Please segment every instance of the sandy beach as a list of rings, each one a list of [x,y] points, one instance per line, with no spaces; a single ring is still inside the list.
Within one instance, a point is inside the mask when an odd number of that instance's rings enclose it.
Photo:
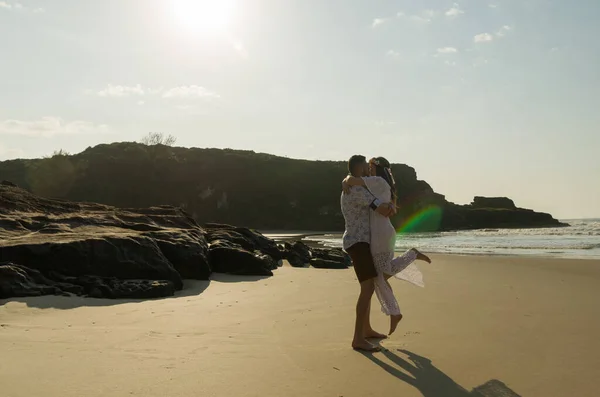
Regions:
[[[531,397],[593,397],[599,395],[600,361],[600,262],[593,260],[524,259],[515,257],[434,256],[434,264],[419,264],[426,278],[424,290],[398,280],[391,280],[405,317],[394,336],[382,342],[387,351],[366,356],[350,349],[357,284],[352,270],[301,269],[284,266],[271,278],[244,278],[218,275],[210,282],[188,282],[186,289],[173,298],[150,301],[130,302],[58,297],[23,298],[0,302],[0,381],[3,397],[72,396],[322,396]],[[373,299],[373,321],[378,330],[387,331],[387,321]]]

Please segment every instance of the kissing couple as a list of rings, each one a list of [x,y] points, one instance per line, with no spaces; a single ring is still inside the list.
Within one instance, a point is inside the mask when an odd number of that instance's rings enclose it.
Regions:
[[[382,339],[388,337],[373,330],[370,323],[370,309],[372,297],[375,292],[383,312],[390,317],[389,336],[393,333],[402,318],[401,311],[388,279],[393,276],[421,287],[424,286],[422,273],[413,262],[418,259],[430,263],[430,258],[413,248],[394,259],[396,232],[389,218],[397,213],[397,194],[390,163],[383,157],[373,158],[367,163],[365,156],[353,155],[348,162],[349,175],[342,181],[341,209],[345,220],[345,231],[343,237],[343,249],[351,258],[356,275],[360,284],[360,292],[356,308],[356,320],[352,347],[356,350],[375,352],[381,349],[366,339],[371,338]]]

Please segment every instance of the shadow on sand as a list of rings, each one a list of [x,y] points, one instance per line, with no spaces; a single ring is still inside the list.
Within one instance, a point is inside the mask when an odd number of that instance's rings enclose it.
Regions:
[[[384,356],[400,368],[397,368],[383,361],[376,356],[382,353],[363,353],[363,355],[386,371],[400,380],[406,382],[420,391],[424,397],[521,397],[502,382],[498,380],[491,380],[469,391],[458,384],[448,376],[432,364],[431,360],[406,350],[397,350],[406,355],[408,360],[403,358],[391,351],[383,348],[382,352]]]
[[[82,307],[94,307],[111,306],[132,303],[141,303],[151,301],[157,301],[169,299],[175,299],[196,296],[204,292],[209,286],[211,282],[220,282],[224,283],[241,282],[254,282],[266,279],[269,276],[242,276],[213,273],[210,280],[203,281],[199,280],[184,280],[184,288],[180,291],[176,291],[175,295],[170,297],[151,299],[101,299],[73,296],[68,297],[48,295],[36,297],[19,297],[0,300],[0,306],[9,302],[19,302],[24,303],[29,307],[41,309],[48,309],[52,308],[66,310]]]

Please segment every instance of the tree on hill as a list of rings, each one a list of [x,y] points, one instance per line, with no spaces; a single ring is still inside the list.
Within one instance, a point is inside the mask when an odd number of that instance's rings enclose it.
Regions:
[[[154,132],[150,132],[145,136],[141,139],[141,143],[148,146],[159,145],[169,146],[173,146],[177,140],[176,137],[170,134],[166,135],[162,133]]]

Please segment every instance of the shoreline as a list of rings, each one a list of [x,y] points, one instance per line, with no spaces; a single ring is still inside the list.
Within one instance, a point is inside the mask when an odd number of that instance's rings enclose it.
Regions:
[[[555,230],[545,233],[537,233],[538,229],[524,229],[513,232],[514,229],[502,229],[471,231],[464,232],[458,231],[451,233],[440,232],[399,234],[397,243],[404,248],[396,248],[396,252],[402,252],[413,247],[427,253],[466,256],[475,255],[532,258],[558,258],[563,259],[600,260],[600,223],[593,219],[588,219],[583,223],[575,226],[568,232],[564,234]],[[343,232],[292,231],[288,233],[264,233],[279,243],[299,241],[311,247],[324,248],[341,248],[341,239]]]
[[[493,253],[489,252],[485,253],[468,253],[427,251],[426,249],[421,247],[419,250],[428,255],[444,256],[485,257],[502,257],[511,258],[534,259],[566,260],[597,261],[600,267],[600,258],[592,257],[560,256],[556,256],[540,254],[520,254],[498,253]],[[306,240],[297,236],[291,236],[284,239],[274,238],[270,235],[264,235],[267,237],[271,238],[278,243],[282,243],[292,241],[299,241],[312,248],[335,248],[327,245],[320,241]],[[395,254],[403,254],[405,251],[395,249]]]

